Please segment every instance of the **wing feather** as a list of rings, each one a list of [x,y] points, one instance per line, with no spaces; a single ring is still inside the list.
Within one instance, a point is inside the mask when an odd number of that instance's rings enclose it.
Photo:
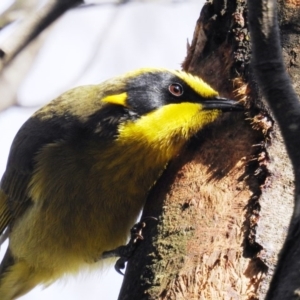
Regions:
[[[11,147],[6,170],[2,178],[0,185],[0,235],[9,224],[10,225],[23,214],[32,203],[28,193],[28,187],[35,170],[36,160],[37,155],[43,148],[50,144],[63,141],[77,148],[86,145],[86,140],[111,140],[116,137],[118,125],[123,122],[134,117],[124,107],[111,104],[99,105],[99,102],[97,105],[98,110],[82,119],[75,115],[64,113],[55,114],[55,110],[52,111],[52,115],[45,118],[45,111],[50,112],[49,107],[46,106],[32,116],[20,129],[15,138]],[[55,101],[60,104],[60,98],[51,102],[48,106],[55,108]]]

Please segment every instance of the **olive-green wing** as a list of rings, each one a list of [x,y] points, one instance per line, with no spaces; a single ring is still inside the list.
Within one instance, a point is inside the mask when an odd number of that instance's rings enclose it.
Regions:
[[[10,173],[16,173],[14,172],[6,172],[3,177],[1,184],[0,195],[0,234],[2,234],[5,229],[10,223],[24,212],[30,204],[30,199],[26,196],[26,192],[22,193],[24,191],[26,191],[30,177],[29,175],[25,176],[23,174],[20,176],[14,176]],[[15,194],[15,197],[11,196],[11,195]]]
[[[11,221],[11,215],[10,211],[8,207],[8,201],[7,196],[2,189],[1,191],[0,189],[0,235]]]
[[[1,180],[0,187],[0,233],[2,233],[5,228],[21,215],[31,205],[31,201],[28,195],[28,186],[34,171],[35,160],[35,156],[42,147],[49,143],[54,142],[57,138],[61,138],[62,131],[59,125],[57,125],[42,121],[36,117],[31,117],[21,128],[15,138],[11,147],[6,170]]]
[[[67,143],[76,147],[84,146],[88,140],[98,141],[111,140],[116,137],[118,125],[122,122],[134,118],[125,108],[119,105],[107,104],[98,106],[94,113],[83,118],[68,111],[62,114],[59,110],[59,100],[56,107],[52,102],[47,106],[24,123],[15,138],[11,147],[6,170],[0,184],[0,234],[10,224],[21,216],[32,203],[28,193],[28,186],[34,173],[36,161],[35,160],[37,154],[42,148],[51,143]],[[45,115],[45,112],[52,115]]]

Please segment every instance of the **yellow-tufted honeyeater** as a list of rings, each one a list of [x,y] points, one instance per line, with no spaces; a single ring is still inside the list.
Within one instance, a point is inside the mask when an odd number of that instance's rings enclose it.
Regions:
[[[233,101],[218,97],[218,93],[200,79],[184,72],[162,69],[140,69],[97,85],[83,86],[70,90],[40,109],[21,127],[12,144],[6,170],[1,181],[0,198],[0,233],[9,238],[9,246],[0,268],[0,300],[15,299],[26,293],[38,284],[49,284],[65,274],[74,273],[100,260],[103,252],[116,248],[126,242],[130,228],[136,219],[144,204],[149,190],[157,180],[169,161],[176,156],[185,143],[196,133],[219,116],[222,111],[241,110],[241,105]]]

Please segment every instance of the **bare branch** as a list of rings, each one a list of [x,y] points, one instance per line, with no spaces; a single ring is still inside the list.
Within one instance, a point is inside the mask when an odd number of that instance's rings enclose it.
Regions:
[[[0,55],[2,60],[0,70],[1,71],[5,65],[9,64],[16,55],[24,48],[46,28],[59,17],[70,8],[80,4],[83,0],[50,0],[43,6],[36,11],[31,13],[31,16],[20,22],[16,34],[11,38],[4,43],[0,49]]]
[[[0,29],[1,29],[13,22],[17,20],[19,20],[25,17],[27,13],[31,11],[37,6],[38,2],[38,0],[25,0],[27,1],[21,0],[15,0],[8,8],[1,13],[0,18]]]

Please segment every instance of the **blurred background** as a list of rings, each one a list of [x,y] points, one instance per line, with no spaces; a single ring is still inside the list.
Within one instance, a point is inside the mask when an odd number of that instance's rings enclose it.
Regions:
[[[140,67],[161,67],[179,69],[186,55],[187,40],[192,41],[193,32],[202,7],[205,1],[201,0],[171,1],[123,1],[122,5],[114,1],[96,1],[85,1],[85,6],[71,9],[50,26],[28,47],[17,58],[11,65],[0,74],[0,178],[4,172],[10,146],[15,135],[20,127],[31,115],[38,108],[72,87],[87,84],[96,84],[106,79]],[[38,287],[20,299],[24,300],[71,299],[75,300],[83,299],[92,300],[97,299],[116,300],[123,278],[112,268],[91,274],[84,273],[72,278],[63,279],[46,288]],[[29,16],[33,7],[43,4],[48,1],[28,0],[17,1],[7,0],[0,0],[0,47],[17,38],[18,26],[21,19]],[[0,259],[2,259],[7,245],[3,244],[1,249]],[[23,4],[14,11],[11,5]],[[7,26],[3,25],[9,16],[11,20]]]

